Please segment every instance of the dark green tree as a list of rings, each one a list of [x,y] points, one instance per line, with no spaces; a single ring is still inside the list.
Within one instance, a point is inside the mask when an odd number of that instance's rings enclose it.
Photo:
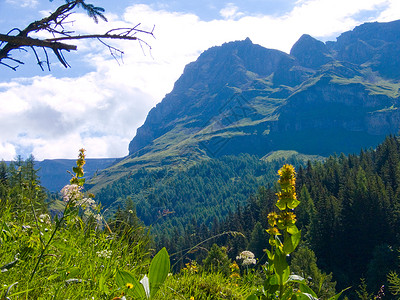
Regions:
[[[251,234],[249,243],[248,248],[251,252],[253,252],[255,256],[262,265],[267,259],[267,257],[264,251],[264,250],[268,244],[269,237],[265,230],[259,221],[255,225]]]
[[[213,244],[210,249],[208,253],[208,256],[204,259],[203,264],[204,270],[217,273],[221,273],[227,276],[229,275],[230,271],[230,264],[231,262],[226,252],[226,248],[224,247],[219,247],[217,244]]]
[[[308,283],[309,287],[311,287],[320,299],[327,299],[335,295],[335,290],[336,282],[332,281],[332,273],[328,274],[325,273],[320,270],[317,265],[317,259],[314,252],[310,249],[303,246],[293,253],[291,263],[291,271],[295,274],[297,274],[305,278]]]

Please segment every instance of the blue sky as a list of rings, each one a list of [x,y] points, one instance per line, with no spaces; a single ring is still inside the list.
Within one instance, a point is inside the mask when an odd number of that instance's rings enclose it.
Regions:
[[[78,51],[65,54],[71,68],[66,69],[59,64],[55,58],[51,57],[51,72],[40,70],[31,52],[13,53],[27,63],[15,71],[0,65],[0,159],[11,160],[18,154],[26,156],[32,153],[39,160],[50,158],[75,158],[79,148],[86,147],[88,157],[121,157],[127,155],[129,141],[134,137],[136,130],[144,121],[149,110],[171,91],[174,83],[182,73],[185,65],[194,60],[204,51],[210,47],[234,40],[241,40],[249,36],[253,43],[287,52],[302,34],[307,33],[322,41],[333,40],[341,33],[365,22],[379,21],[384,22],[400,19],[400,0],[307,0],[189,1],[175,0],[159,2],[151,1],[109,0],[86,0],[105,9],[109,21],[96,24],[81,11],[70,16],[72,30],[78,33],[103,33],[112,28],[132,26],[141,23],[142,29],[150,29],[155,26],[155,39],[145,35],[140,36],[151,45],[151,50],[146,47],[141,48],[137,42],[117,41],[112,45],[124,51],[123,63],[117,63],[106,48],[96,41],[78,41]],[[23,28],[31,21],[42,18],[65,1],[61,0],[0,0],[0,33],[6,33],[14,27]]]

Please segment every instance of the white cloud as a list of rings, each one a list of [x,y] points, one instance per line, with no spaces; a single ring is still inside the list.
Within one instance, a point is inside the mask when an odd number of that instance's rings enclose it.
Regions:
[[[0,158],[11,159],[21,150],[32,151],[36,158],[75,158],[80,147],[86,148],[88,157],[108,157],[123,156],[127,154],[129,141],[133,138],[137,127],[142,124],[149,110],[171,90],[186,64],[196,59],[201,52],[212,46],[226,42],[250,37],[254,43],[289,52],[291,47],[302,34],[306,33],[324,40],[332,38],[365,21],[389,21],[400,18],[399,0],[305,0],[298,1],[295,9],[283,16],[242,15],[233,4],[227,5],[220,13],[225,19],[206,22],[201,20],[195,15],[153,9],[149,6],[139,4],[128,7],[122,16],[108,14],[109,23],[101,22],[97,25],[84,14],[74,14],[73,29],[80,33],[91,32],[106,32],[109,28],[134,26],[140,22],[150,31],[155,24],[155,39],[146,35],[140,36],[152,46],[151,53],[144,45],[143,50],[137,42],[127,41],[106,41],[124,51],[124,64],[118,65],[109,54],[108,49],[96,41],[79,41],[76,56],[83,62],[91,66],[94,71],[77,78],[56,78],[52,76],[45,76],[15,80],[0,85]],[[366,11],[379,11],[376,17],[365,20],[359,20],[355,17]],[[72,68],[79,68],[75,61],[70,61]]]
[[[38,4],[38,0],[6,0],[6,3],[13,4],[11,5],[16,5],[25,8],[33,8],[37,6]]]
[[[12,160],[16,157],[17,153],[14,145],[10,143],[4,142],[0,142],[0,160]]]
[[[240,17],[244,15],[244,13],[240,12],[238,7],[232,3],[228,3],[224,8],[220,10],[220,15],[225,19],[235,19]]]
[[[1,139],[0,158],[11,159],[15,156],[15,147],[21,151],[33,149],[33,154],[37,159],[52,158],[75,158],[78,148],[87,148],[90,157],[123,156],[127,154],[127,146],[136,129],[144,120],[145,113],[151,108],[150,97],[139,90],[133,90],[122,85],[116,87],[102,77],[92,72],[82,77],[74,79],[69,78],[57,79],[51,76],[31,78],[29,83],[17,84],[15,80],[6,92],[0,93],[0,103],[5,109],[0,111],[0,125]],[[14,148],[9,146],[14,144]]]

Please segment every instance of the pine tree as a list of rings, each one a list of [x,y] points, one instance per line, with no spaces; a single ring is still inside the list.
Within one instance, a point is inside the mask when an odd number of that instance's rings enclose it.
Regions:
[[[292,272],[301,276],[306,279],[309,285],[314,291],[320,299],[327,299],[335,295],[335,290],[336,282],[332,282],[332,273],[328,274],[325,273],[320,270],[317,265],[317,259],[314,252],[310,249],[306,247],[300,247],[297,251],[293,253],[291,262],[290,267]]]
[[[258,259],[261,264],[265,263],[265,262],[267,258],[265,254],[264,250],[268,244],[269,237],[260,222],[257,222],[254,227],[250,238],[249,244],[247,248],[254,253],[255,257]]]

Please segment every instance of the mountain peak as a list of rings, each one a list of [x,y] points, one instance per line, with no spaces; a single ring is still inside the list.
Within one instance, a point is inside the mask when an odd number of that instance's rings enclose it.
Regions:
[[[244,42],[249,43],[253,44],[252,43],[252,42],[250,38],[248,36],[244,41]]]
[[[328,155],[333,151],[349,152],[362,147],[373,146],[373,142],[389,133],[397,132],[400,125],[400,111],[397,107],[399,81],[394,84],[389,80],[400,80],[400,36],[395,37],[394,33],[400,25],[398,21],[386,24],[372,23],[363,25],[341,35],[336,42],[324,43],[307,34],[302,35],[292,48],[289,54],[255,44],[248,38],[213,47],[203,52],[196,61],[188,64],[172,90],[149,114],[145,122],[138,130],[129,147],[130,158],[138,162],[148,157],[157,157],[163,161],[178,159],[186,154],[185,149],[194,149],[191,154],[206,156],[214,152],[209,145],[220,145],[228,142],[234,145],[217,151],[218,155],[241,153],[265,154],[264,151],[290,149],[305,153]],[[323,133],[324,143],[314,141],[314,133]],[[291,142],[284,142],[282,136],[287,136]],[[347,140],[353,140],[352,145],[345,144]],[[337,137],[331,140],[330,133]]]
[[[316,69],[332,60],[328,55],[329,52],[327,46],[322,42],[314,38],[307,34],[303,34],[297,42],[293,46],[289,54],[293,56],[297,59],[301,66]]]

